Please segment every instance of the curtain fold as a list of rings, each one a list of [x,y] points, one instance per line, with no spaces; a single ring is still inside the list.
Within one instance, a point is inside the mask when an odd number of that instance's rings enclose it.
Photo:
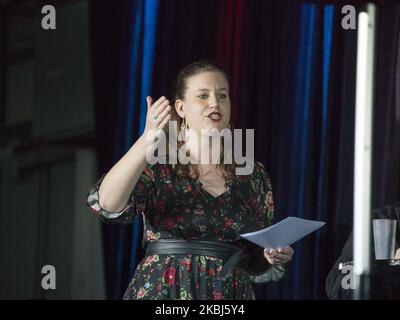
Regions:
[[[92,34],[105,20],[104,12],[113,12],[109,27],[114,27],[113,37],[120,35],[119,50],[112,51],[103,47],[102,50],[108,51],[110,55],[99,58],[99,54],[93,53],[94,57],[107,67],[113,59],[119,61],[119,67],[114,69],[108,68],[106,73],[117,75],[117,89],[110,95],[112,100],[108,105],[104,106],[99,98],[95,99],[97,113],[105,115],[96,122],[102,123],[97,127],[98,137],[105,138],[101,131],[102,127],[112,127],[114,131],[112,142],[113,149],[101,145],[98,149],[101,158],[104,151],[112,152],[112,158],[108,157],[107,163],[100,166],[99,175],[110,169],[129,149],[144,130],[146,112],[147,112],[146,96],[151,94],[151,89],[153,77],[153,66],[157,26],[158,0],[142,0],[128,1],[120,1],[116,8],[110,9],[108,6],[92,2]],[[143,255],[139,244],[142,236],[142,217],[140,214],[134,221],[132,226],[108,225],[103,228],[106,255],[107,292],[110,299],[121,299],[125,290],[133,275],[139,258]],[[102,91],[107,89],[111,79],[101,79],[95,78],[95,96],[105,95]],[[95,38],[92,50],[101,47],[100,39]],[[113,117],[108,117],[109,109],[113,113]],[[105,68],[99,64],[96,69]]]

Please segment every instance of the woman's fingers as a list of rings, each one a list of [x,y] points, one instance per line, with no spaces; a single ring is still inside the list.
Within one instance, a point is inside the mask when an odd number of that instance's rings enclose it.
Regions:
[[[289,261],[291,260],[294,253],[294,250],[289,246],[284,248],[278,249],[278,251],[276,257],[279,259],[287,261]]]
[[[279,253],[278,253],[272,258],[278,259],[276,260],[286,261],[290,261],[292,258],[292,256],[290,255]]]
[[[158,127],[161,129],[165,128],[164,127],[168,122],[171,118],[171,115],[169,114],[167,114],[163,120],[159,125]]]
[[[278,252],[281,253],[285,254],[292,255],[294,254],[294,250],[289,246],[287,247],[285,247],[281,249],[278,249]]]
[[[147,111],[147,118],[145,132],[149,132],[149,130],[157,128],[163,128],[168,122],[171,117],[171,107],[169,104],[169,100],[164,96],[160,97],[158,100],[153,103],[153,99],[151,96],[147,96],[146,99],[148,108]]]
[[[162,103],[155,109],[154,110],[151,115],[152,115],[153,119],[158,120],[159,118],[167,107],[169,107],[169,102],[170,101],[166,100]]]
[[[157,120],[155,121],[157,125],[158,129],[159,128],[161,127],[161,123],[164,122],[165,118],[170,114],[170,106],[166,106],[161,113],[157,116]]]
[[[164,96],[161,97],[155,102],[151,105],[150,109],[150,113],[153,114],[157,109],[157,108],[167,101],[166,97]]]
[[[287,262],[286,260],[276,259],[278,258],[274,257],[266,255],[265,257],[269,263],[273,265],[276,264],[283,264]]]
[[[286,263],[291,260],[294,252],[292,248],[290,247],[284,247],[286,248],[272,249],[266,249],[264,250],[265,256],[270,263],[275,264],[281,263]]]
[[[147,107],[148,113],[152,105],[153,100],[151,96],[147,96],[146,99],[147,103]]]

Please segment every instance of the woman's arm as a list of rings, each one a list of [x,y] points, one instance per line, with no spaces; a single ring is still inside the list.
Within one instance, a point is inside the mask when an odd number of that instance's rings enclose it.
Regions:
[[[118,212],[124,209],[126,206],[131,193],[139,179],[147,163],[146,160],[146,152],[148,144],[142,135],[133,146],[129,150],[110,170],[105,176],[99,188],[99,205],[104,209],[111,212]]]
[[[101,183],[99,190],[99,205],[104,209],[113,212],[118,212],[125,208],[132,192],[144,170],[147,164],[146,157],[146,151],[152,142],[146,140],[147,134],[153,129],[159,128],[161,129],[167,124],[170,119],[170,110],[169,101],[163,96],[152,105],[152,97],[147,97],[147,107],[146,126],[143,134],[129,150],[110,170],[105,176]],[[153,115],[157,115],[156,119]]]

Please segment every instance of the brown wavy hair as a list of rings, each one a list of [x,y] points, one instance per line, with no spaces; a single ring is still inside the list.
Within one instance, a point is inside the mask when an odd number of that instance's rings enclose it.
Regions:
[[[175,102],[178,100],[184,100],[187,88],[188,79],[203,72],[218,72],[222,74],[229,84],[229,78],[225,72],[215,64],[207,60],[200,60],[190,64],[181,69],[174,80],[172,84],[171,92],[172,96],[171,103],[172,116],[171,120],[177,121],[178,131],[178,136],[180,135],[181,125],[183,120],[177,113],[175,109]],[[179,163],[179,156],[178,159],[178,163],[172,167],[179,177],[190,177],[190,166],[195,174],[196,178],[199,178],[199,172],[197,164],[185,164]],[[223,164],[223,142],[220,160],[220,163],[216,165],[221,169],[225,178],[230,179],[236,179],[235,170],[236,164],[233,158],[232,160],[232,164]],[[178,141],[178,150],[183,146],[184,142],[182,141]],[[231,129],[233,133],[233,127],[231,122],[230,125]],[[232,136],[232,143],[233,141],[233,134]]]

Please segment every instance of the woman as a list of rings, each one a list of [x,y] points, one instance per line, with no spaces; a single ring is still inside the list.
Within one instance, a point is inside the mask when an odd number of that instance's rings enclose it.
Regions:
[[[93,212],[106,222],[130,223],[136,215],[142,213],[145,227],[143,244],[147,246],[146,256],[139,262],[133,278],[124,295],[124,299],[255,299],[252,283],[260,283],[281,278],[284,274],[284,264],[292,258],[293,250],[289,247],[269,251],[241,238],[239,234],[258,230],[270,226],[274,209],[270,179],[263,165],[257,162],[251,175],[235,175],[235,164],[209,164],[192,161],[201,159],[206,144],[198,144],[197,151],[190,139],[184,140],[178,147],[186,146],[192,160],[189,164],[159,164],[149,165],[146,159],[146,151],[152,143],[146,137],[155,128],[165,129],[169,121],[178,119],[179,136],[185,138],[189,128],[200,136],[201,130],[229,128],[231,110],[228,81],[224,72],[207,60],[193,63],[182,69],[174,83],[172,104],[164,96],[154,102],[151,96],[147,98],[148,109],[144,133],[124,156],[90,190],[87,203]]]

